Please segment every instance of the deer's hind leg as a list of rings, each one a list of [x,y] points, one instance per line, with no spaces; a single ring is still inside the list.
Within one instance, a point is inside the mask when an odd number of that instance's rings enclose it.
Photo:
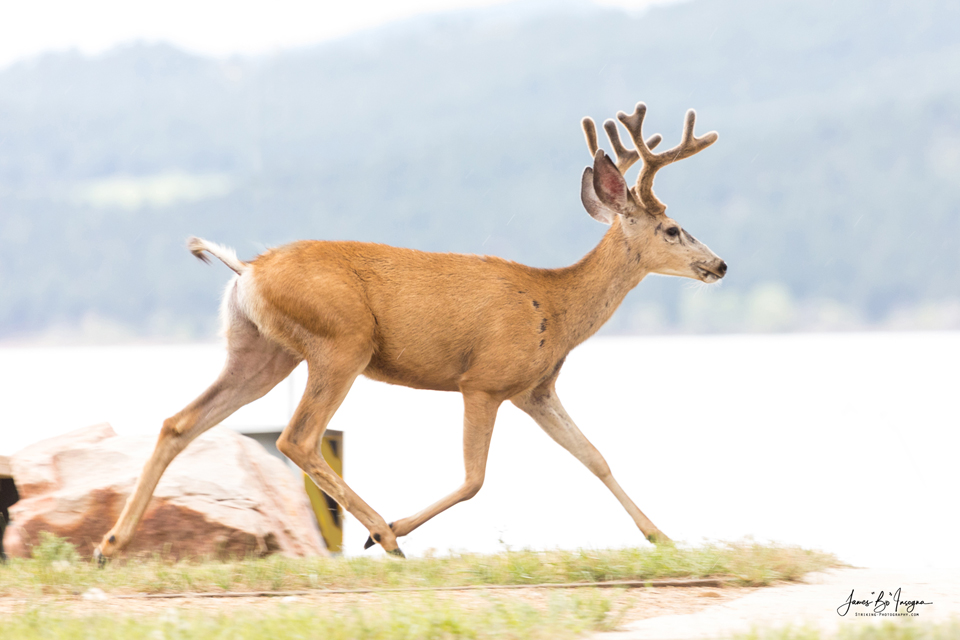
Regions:
[[[356,378],[367,366],[374,351],[368,339],[361,336],[340,335],[335,338],[312,338],[306,349],[309,374],[305,393],[291,421],[277,442],[278,449],[306,473],[318,487],[337,502],[367,528],[371,536],[389,553],[403,557],[394,535],[383,518],[360,498],[333,470],[320,454],[321,439],[330,420],[343,401]]]
[[[180,412],[164,421],[155,449],[145,465],[136,485],[114,527],[107,533],[94,553],[95,557],[102,562],[120,550],[130,542],[163,473],[172,460],[195,438],[227,417],[243,406],[261,397],[289,375],[302,359],[262,336],[255,325],[230,305],[233,300],[227,299],[227,338],[228,356],[225,366],[216,381],[196,399]]]

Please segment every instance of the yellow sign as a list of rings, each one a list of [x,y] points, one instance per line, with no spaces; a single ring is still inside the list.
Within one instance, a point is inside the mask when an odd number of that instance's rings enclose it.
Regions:
[[[309,476],[304,474],[305,488],[318,522],[322,536],[329,551],[333,553],[338,553],[342,552],[343,536],[343,517],[342,510],[339,504],[319,489]],[[321,444],[321,455],[339,477],[343,478],[343,432],[328,430],[324,434]]]

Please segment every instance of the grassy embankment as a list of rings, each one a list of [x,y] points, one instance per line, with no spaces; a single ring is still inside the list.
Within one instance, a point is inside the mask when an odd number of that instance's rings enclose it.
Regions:
[[[428,591],[377,594],[374,600],[340,603],[335,607],[300,602],[280,603],[268,611],[235,610],[231,613],[178,610],[174,601],[167,601],[164,609],[116,614],[97,613],[97,600],[87,601],[77,614],[75,597],[98,589],[110,595],[240,591],[308,591],[320,593],[341,589],[588,582],[729,576],[742,585],[763,585],[782,580],[797,580],[807,573],[838,564],[832,555],[789,547],[744,543],[634,549],[561,551],[510,551],[492,555],[464,554],[401,561],[386,557],[289,559],[280,556],[231,562],[201,561],[169,563],[160,558],[114,562],[102,570],[80,560],[71,546],[51,538],[35,549],[32,560],[14,560],[0,569],[0,596],[26,599],[4,620],[3,640],[26,638],[166,638],[329,638],[333,639],[430,638],[570,638],[616,627],[625,612],[614,596],[617,590],[591,588],[550,591],[535,605],[506,591],[494,591],[476,596],[469,603]]]
[[[13,559],[0,570],[0,596],[71,595],[96,587],[108,593],[162,593],[228,591],[282,591],[320,589],[443,587],[467,585],[506,585],[716,577],[733,577],[739,584],[756,586],[800,579],[804,574],[838,564],[831,554],[791,547],[744,542],[685,547],[668,546],[603,550],[508,551],[491,555],[461,553],[438,557],[411,558],[401,561],[383,556],[296,559],[275,555],[267,558],[236,561],[189,561],[172,563],[159,558],[111,562],[103,570],[88,562],[83,562],[67,542],[47,537],[28,560]]]

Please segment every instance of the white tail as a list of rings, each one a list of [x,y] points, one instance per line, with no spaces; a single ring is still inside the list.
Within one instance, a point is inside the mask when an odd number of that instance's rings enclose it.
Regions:
[[[215,256],[227,266],[238,274],[241,275],[249,269],[250,265],[238,259],[237,255],[233,249],[195,237],[190,237],[187,241],[187,245],[192,254],[202,261],[209,264],[211,260],[203,253],[206,252]]]

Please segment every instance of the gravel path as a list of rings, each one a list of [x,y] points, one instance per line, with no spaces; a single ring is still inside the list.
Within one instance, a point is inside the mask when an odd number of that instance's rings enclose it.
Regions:
[[[35,608],[55,610],[64,615],[76,616],[97,615],[159,615],[173,612],[214,614],[240,611],[274,615],[288,607],[315,607],[319,610],[347,610],[366,607],[378,608],[397,601],[414,602],[429,599],[447,602],[464,609],[489,606],[491,602],[504,601],[521,602],[544,611],[553,597],[576,593],[579,589],[533,589],[419,592],[407,593],[328,593],[318,591],[305,595],[278,597],[234,597],[226,598],[188,597],[169,599],[128,597],[117,598],[100,592],[96,597],[82,596],[0,597],[0,618]],[[613,610],[622,614],[621,624],[625,625],[648,618],[674,613],[690,613],[721,603],[733,601],[761,589],[735,586],[718,587],[668,587],[621,589],[605,589],[603,594],[611,599]]]
[[[756,628],[806,624],[818,627],[824,632],[833,633],[844,626],[876,624],[887,621],[907,621],[941,622],[960,617],[960,570],[895,570],[839,569],[810,575],[804,583],[760,589],[736,599],[723,602],[692,613],[671,613],[625,624],[622,631],[596,634],[594,640],[695,640],[724,638]],[[851,606],[845,616],[840,616],[837,609],[849,599],[852,590],[855,600],[876,600],[881,591],[891,604],[885,608],[885,616],[861,615],[873,612],[874,606]],[[913,611],[917,616],[892,616],[895,605],[892,594],[901,589],[900,601],[921,600],[932,604],[916,604]],[[904,613],[905,605],[900,604],[899,612]]]

